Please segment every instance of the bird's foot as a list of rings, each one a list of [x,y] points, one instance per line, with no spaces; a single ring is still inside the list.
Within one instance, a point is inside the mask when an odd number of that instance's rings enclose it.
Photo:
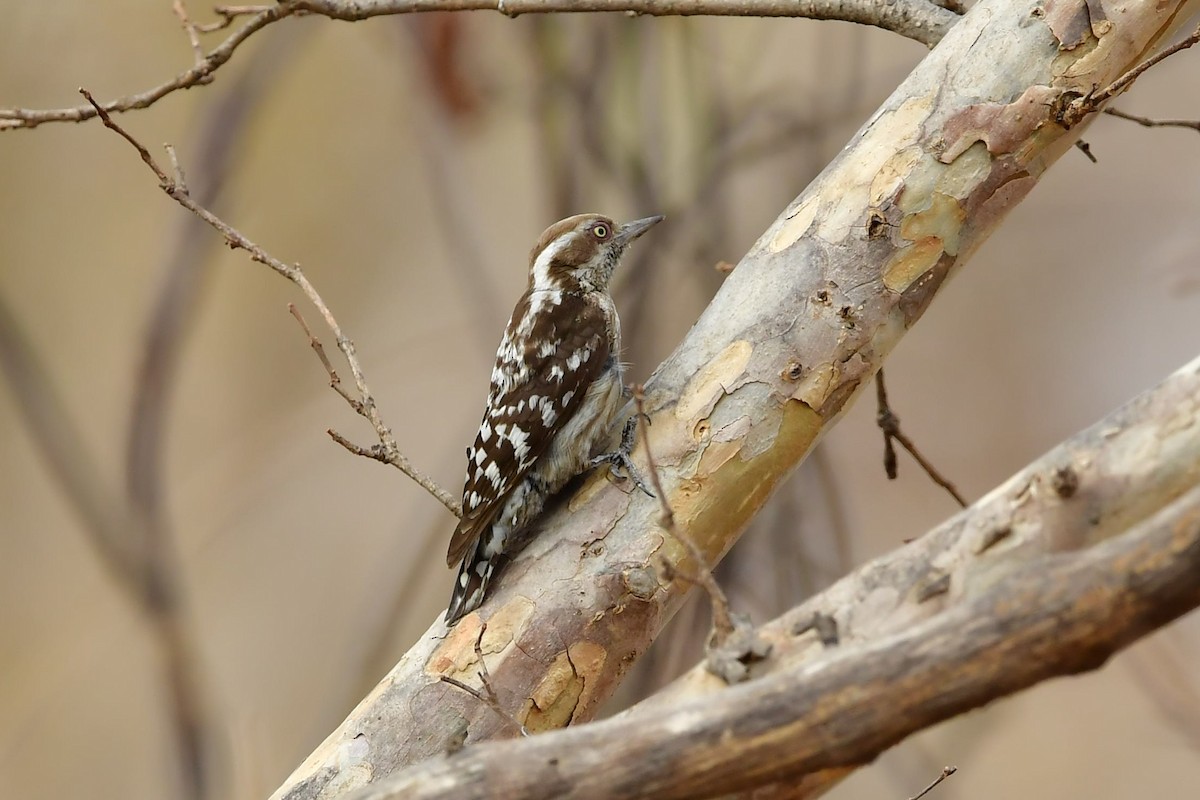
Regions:
[[[635,446],[638,418],[636,413],[626,421],[622,433],[620,445],[616,451],[596,456],[588,464],[589,468],[593,468],[602,464],[608,464],[610,472],[620,480],[631,480],[635,486],[652,499],[656,496],[643,479],[639,472],[632,462],[631,454]],[[645,421],[649,424],[648,414]]]

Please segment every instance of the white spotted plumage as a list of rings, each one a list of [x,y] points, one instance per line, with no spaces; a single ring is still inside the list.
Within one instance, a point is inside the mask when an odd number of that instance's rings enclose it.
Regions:
[[[551,496],[586,467],[596,446],[609,429],[623,398],[622,366],[619,361],[620,325],[607,285],[626,245],[662,218],[656,217],[617,226],[607,217],[590,214],[565,219],[545,230],[531,254],[528,289],[518,302],[497,351],[485,413],[473,445],[467,450],[468,467],[463,496],[463,516],[450,541],[447,564],[462,561],[447,615],[449,624],[480,605],[500,557],[509,553]]]

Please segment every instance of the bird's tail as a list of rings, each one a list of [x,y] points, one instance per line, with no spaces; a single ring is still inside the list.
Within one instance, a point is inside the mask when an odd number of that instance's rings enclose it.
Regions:
[[[454,624],[463,616],[478,608],[483,602],[489,582],[499,562],[499,556],[487,555],[482,537],[463,560],[460,566],[446,615],[447,626]]]

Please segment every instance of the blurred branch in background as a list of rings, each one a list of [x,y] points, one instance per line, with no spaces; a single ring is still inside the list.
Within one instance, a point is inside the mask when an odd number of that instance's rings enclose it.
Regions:
[[[447,266],[455,273],[464,301],[471,306],[471,330],[483,352],[492,354],[506,320],[500,297],[487,265],[486,233],[482,225],[486,215],[476,202],[471,180],[462,158],[465,143],[460,127],[471,111],[465,98],[470,96],[457,59],[464,34],[458,16],[438,14],[421,19],[422,26],[396,26],[394,30],[412,49],[418,72],[425,79],[413,81],[426,95],[425,100],[412,105],[412,118],[424,156],[421,160],[426,169],[426,185],[440,233],[448,251]]]
[[[216,241],[202,221],[191,216],[179,218],[172,233],[164,265],[162,282],[150,317],[134,382],[126,452],[126,485],[131,504],[143,514],[160,539],[168,535],[169,522],[165,512],[165,427],[187,334],[200,306],[207,259]],[[202,122],[197,143],[199,177],[192,190],[200,205],[210,207],[218,203],[226,187],[246,129],[263,94],[295,50],[295,40],[286,36],[255,52],[251,59]]]
[[[179,756],[183,768],[182,795],[188,797],[220,796],[223,771],[215,716],[197,672],[203,662],[187,608],[183,571],[165,507],[165,431],[170,397],[185,336],[200,299],[199,289],[207,252],[203,226],[191,218],[175,228],[165,264],[164,279],[146,334],[141,363],[134,382],[126,456],[125,499],[115,487],[105,486],[104,472],[91,461],[62,404],[7,309],[2,309],[4,348],[15,388],[35,436],[73,503],[87,522],[103,561],[147,618],[162,653]],[[215,202],[225,184],[250,111],[288,49],[289,36],[258,52],[207,116],[198,141],[206,177],[197,193],[207,203]],[[188,22],[181,5],[175,7],[186,27]]]
[[[138,507],[126,502],[119,488],[108,483],[107,472],[90,456],[83,437],[32,344],[25,337],[17,317],[0,297],[0,364],[33,439],[83,522],[100,560],[148,625],[163,662],[163,677],[171,703],[167,709],[180,767],[180,797],[196,800],[207,797],[214,788],[216,775],[210,747],[209,710],[197,670],[201,661],[190,620],[175,545],[155,528]]]

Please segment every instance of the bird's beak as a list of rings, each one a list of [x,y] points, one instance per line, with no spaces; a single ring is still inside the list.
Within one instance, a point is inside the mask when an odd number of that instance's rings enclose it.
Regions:
[[[615,240],[623,247],[639,237],[656,224],[664,219],[664,215],[657,215],[633,221],[620,225],[616,233]]]

